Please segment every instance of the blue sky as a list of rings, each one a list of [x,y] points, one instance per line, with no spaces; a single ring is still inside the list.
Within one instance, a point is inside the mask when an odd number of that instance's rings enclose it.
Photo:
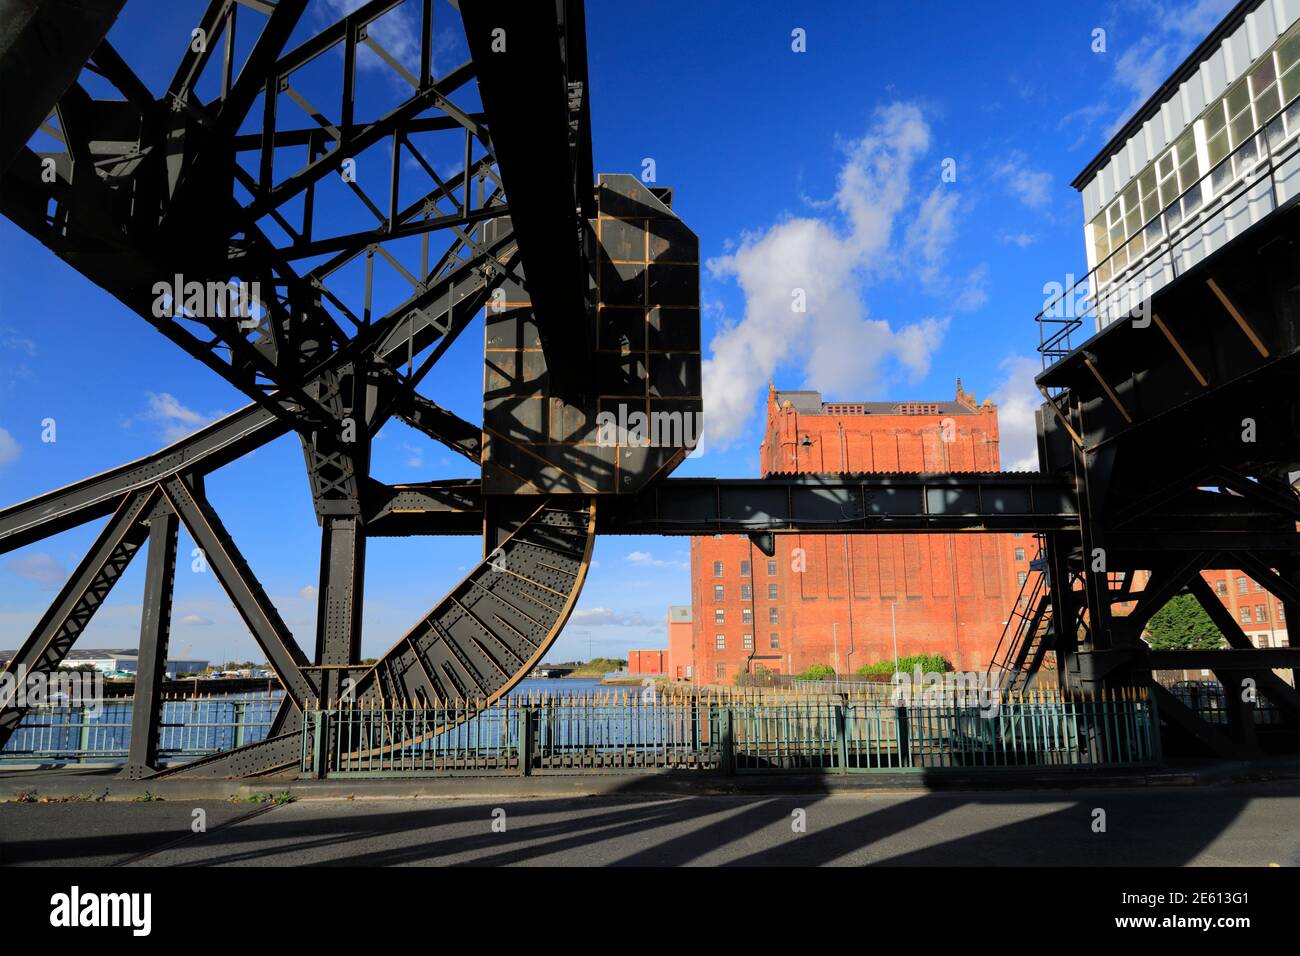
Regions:
[[[589,0],[587,16],[596,171],[637,173],[653,158],[658,184],[675,187],[675,210],[700,237],[705,360],[705,445],[678,475],[755,476],[765,386],[820,388],[828,400],[950,399],[955,381],[1000,405],[1004,467],[1032,467],[1036,327],[1045,284],[1085,271],[1080,201],[1068,182],[1231,6],[1230,0],[1078,2],[1062,6],[1037,2],[789,3],[769,2],[641,3]],[[145,454],[245,402],[242,396],[4,219],[0,221],[0,507]],[[298,445],[289,436],[210,476],[208,495],[301,644],[312,646],[319,543]],[[577,612],[550,656],[623,655],[628,647],[663,646],[666,605],[689,602],[687,539],[603,538]],[[403,634],[477,560],[476,539],[381,539],[370,542],[363,649],[375,656]],[[0,647],[19,645],[100,526],[98,522],[0,557]],[[260,656],[211,574],[194,574],[183,559],[178,568],[172,652],[212,658]],[[155,93],[164,87],[204,3],[132,0],[110,38]],[[468,474],[467,463],[395,421],[374,445],[375,475],[385,481],[427,480]],[[481,418],[482,328],[476,324],[448,354],[430,396],[475,422]],[[81,647],[136,645],[143,559],[134,564],[82,638]],[[436,66],[441,73],[467,56],[451,9],[440,0]],[[363,61],[362,97],[379,104],[399,94],[389,75]],[[413,49],[399,9],[376,35],[402,59]],[[294,43],[351,2],[313,2]],[[792,286],[807,287],[810,312],[794,326],[788,300]],[[45,418],[57,422],[57,442],[40,441]],[[806,51],[792,50],[794,30],[804,30]],[[1096,29],[1105,30],[1105,52],[1093,52]]]

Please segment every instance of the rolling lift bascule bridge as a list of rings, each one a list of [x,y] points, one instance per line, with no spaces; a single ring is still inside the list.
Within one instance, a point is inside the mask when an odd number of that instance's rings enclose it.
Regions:
[[[56,669],[138,551],[148,554],[128,775],[255,776],[298,762],[306,708],[350,692],[357,699],[497,701],[540,661],[572,612],[599,534],[747,534],[769,555],[780,533],[1021,532],[1040,536],[1047,564],[1037,589],[1017,606],[998,664],[1023,682],[1052,657],[1062,684],[1085,691],[1150,684],[1167,732],[1188,735],[1217,755],[1248,754],[1256,745],[1253,720],[1233,689],[1246,679],[1275,704],[1294,735],[1300,696],[1276,671],[1300,668],[1300,646],[1256,649],[1199,575],[1204,568],[1244,568],[1300,623],[1300,501],[1288,477],[1299,467],[1300,208],[1286,205],[1153,296],[1150,323],[1117,322],[1070,349],[1081,320],[1041,318],[1044,402],[1037,415],[1040,473],[801,475],[743,481],[668,477],[690,448],[593,439],[598,415],[621,408],[687,417],[701,412],[698,239],[672,211],[672,190],[593,171],[584,13],[581,0],[518,4],[459,0],[470,60],[438,76],[433,72],[434,0],[417,0],[419,72],[387,51],[375,26],[399,0],[371,0],[290,48],[307,0],[211,0],[163,95],[150,91],[106,37],[125,0],[0,0],[0,208],[9,219],[249,398],[248,405],[150,456],[0,510],[0,553],[102,518],[108,520],[9,666],[33,672]],[[157,748],[179,526],[183,524],[279,678],[285,694],[266,740],[159,771]],[[203,491],[206,475],[291,432],[301,445],[321,540],[315,646],[299,647]],[[359,663],[366,545],[374,536],[482,535],[483,561],[370,666]],[[392,486],[370,477],[371,439],[394,416],[470,461],[478,477]],[[440,359],[480,312],[486,318],[483,423],[469,423],[420,393]],[[1215,651],[1153,651],[1140,637],[1151,615],[1186,587],[1201,601],[1231,646]],[[1163,668],[1207,668],[1228,688],[1228,724],[1211,725],[1150,679]],[[156,310],[155,283],[172,279],[262,290],[252,319],[181,302]],[[357,92],[363,55],[394,73],[403,92],[376,111]],[[12,699],[0,711],[0,743],[22,722],[25,709]],[[457,172],[426,157],[435,148],[458,157]],[[386,303],[378,290],[397,282],[404,292]]]

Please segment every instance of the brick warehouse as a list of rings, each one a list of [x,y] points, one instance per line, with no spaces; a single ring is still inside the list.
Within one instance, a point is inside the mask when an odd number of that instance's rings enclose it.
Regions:
[[[776,556],[768,558],[744,536],[724,535],[691,539],[691,640],[670,641],[670,676],[702,682],[731,682],[736,674],[762,667],[781,673],[799,673],[814,664],[830,664],[843,673],[893,657],[891,606],[897,616],[898,654],[940,653],[958,669],[983,670],[988,664],[1036,549],[1035,539],[1007,534],[790,535],[778,535]],[[932,473],[1000,470],[997,409],[989,400],[979,404],[958,382],[953,401],[824,403],[818,392],[769,390],[765,437],[760,449],[760,474],[923,471]]]

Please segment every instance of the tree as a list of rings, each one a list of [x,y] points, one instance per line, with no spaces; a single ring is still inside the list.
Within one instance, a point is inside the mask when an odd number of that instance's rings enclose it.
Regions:
[[[1146,629],[1148,643],[1154,649],[1181,649],[1204,650],[1221,648],[1225,644],[1222,634],[1194,595],[1185,590],[1174,597],[1151,617]]]

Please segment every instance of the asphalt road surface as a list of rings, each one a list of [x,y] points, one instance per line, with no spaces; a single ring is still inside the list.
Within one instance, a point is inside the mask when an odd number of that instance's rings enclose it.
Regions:
[[[851,793],[846,794],[558,798],[306,800],[277,806],[201,801],[0,804],[0,863],[8,865],[447,865],[929,865],[1300,865],[1300,781],[1287,780],[1211,787],[1039,792]],[[196,818],[204,822],[204,832],[193,832]]]

